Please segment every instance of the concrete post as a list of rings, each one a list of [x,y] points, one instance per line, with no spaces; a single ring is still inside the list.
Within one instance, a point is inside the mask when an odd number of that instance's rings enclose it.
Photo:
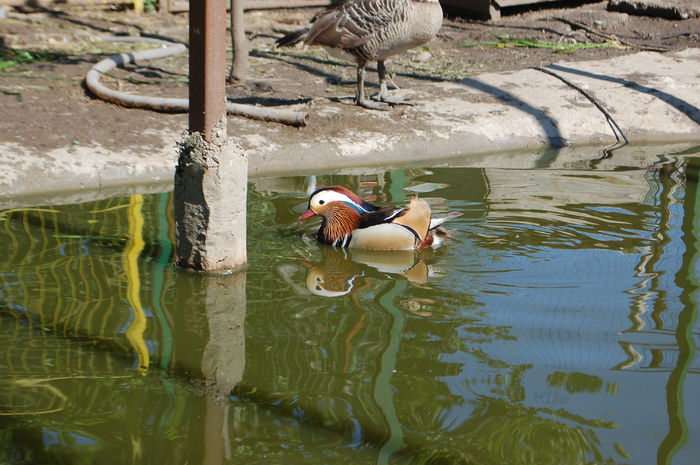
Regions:
[[[189,133],[179,145],[178,165],[176,170],[174,194],[176,229],[176,266],[197,270],[224,271],[242,268],[246,261],[246,228],[247,158],[241,149],[227,135],[225,83],[226,73],[226,0],[205,0],[190,3],[190,100]]]
[[[226,132],[225,118],[213,129],[210,144],[197,132],[191,133],[180,143],[174,193],[176,232],[176,266],[195,270],[216,271],[236,270],[246,264],[246,209],[247,187],[247,157],[234,141],[228,138]]]

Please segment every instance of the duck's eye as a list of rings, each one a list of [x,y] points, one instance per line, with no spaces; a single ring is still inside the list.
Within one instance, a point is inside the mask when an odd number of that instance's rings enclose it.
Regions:
[[[319,205],[323,205],[325,202],[324,200],[319,200]]]

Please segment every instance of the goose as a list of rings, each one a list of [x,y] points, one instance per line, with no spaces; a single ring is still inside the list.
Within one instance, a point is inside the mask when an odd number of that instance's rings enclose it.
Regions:
[[[314,16],[308,26],[290,33],[277,40],[278,46],[292,46],[301,42],[310,45],[321,45],[334,55],[357,63],[357,75],[355,103],[361,107],[378,110],[385,110],[388,104],[411,104],[398,99],[389,97],[386,84],[387,74],[385,61],[390,57],[426,43],[433,39],[442,25],[443,13],[438,0],[348,0],[338,6],[326,9]],[[380,89],[375,101],[369,100],[365,97],[364,83],[366,65],[372,61],[377,61],[377,69]]]

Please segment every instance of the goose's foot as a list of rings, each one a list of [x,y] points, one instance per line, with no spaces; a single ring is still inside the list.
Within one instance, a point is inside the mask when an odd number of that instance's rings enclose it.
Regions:
[[[398,105],[402,105],[415,106],[417,103],[405,100],[401,97],[396,96],[392,97],[386,94],[382,94],[381,92],[372,96],[372,100],[379,102],[383,102],[389,105],[393,106]]]
[[[388,103],[383,102],[364,99],[357,99],[356,104],[361,107],[369,109],[383,111],[387,111],[389,107]]]
[[[399,105],[404,105],[415,106],[415,103],[407,101],[400,97],[393,97],[389,96],[387,82],[389,81],[396,89],[400,89],[393,80],[392,76],[387,73],[385,62],[381,60],[377,62],[377,66],[379,81],[379,93],[371,97],[373,100],[386,103],[392,106]]]

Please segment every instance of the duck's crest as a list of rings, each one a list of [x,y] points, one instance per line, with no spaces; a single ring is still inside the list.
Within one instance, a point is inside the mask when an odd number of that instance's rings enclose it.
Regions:
[[[367,202],[362,199],[356,194],[348,189],[341,186],[319,186],[310,196],[310,198],[317,194],[319,192],[326,190],[331,190],[342,194],[346,196],[355,203],[367,212],[376,210],[380,208]]]

